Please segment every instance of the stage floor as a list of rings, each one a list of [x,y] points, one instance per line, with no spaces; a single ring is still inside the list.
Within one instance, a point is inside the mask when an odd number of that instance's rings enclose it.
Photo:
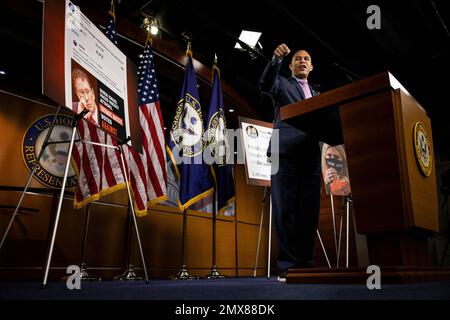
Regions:
[[[250,278],[240,277],[215,280],[151,280],[147,285],[144,281],[130,282],[104,281],[98,282],[81,282],[81,290],[69,290],[64,282],[49,282],[46,289],[42,289],[39,282],[14,282],[4,281],[0,282],[0,300],[140,300],[450,300],[450,281],[409,284],[381,284],[381,290],[369,290],[365,284],[288,284],[278,282],[276,278]]]

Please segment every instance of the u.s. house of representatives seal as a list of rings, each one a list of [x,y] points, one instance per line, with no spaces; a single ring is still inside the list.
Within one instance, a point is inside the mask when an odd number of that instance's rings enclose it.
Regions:
[[[208,142],[209,140],[212,155],[216,160],[218,165],[225,165],[230,155],[229,146],[226,134],[226,121],[224,113],[221,107],[218,112],[217,112],[212,116],[208,125]]]
[[[414,127],[414,143],[416,158],[419,166],[423,175],[430,176],[432,169],[432,157],[431,146],[428,135],[424,126],[422,122],[417,122]]]
[[[64,115],[59,115],[56,120],[53,130],[50,137],[49,142],[59,142],[66,141],[68,142],[50,144],[46,147],[38,164],[36,164],[38,156],[40,152],[46,136],[55,115],[46,115],[33,122],[27,130],[23,138],[22,147],[22,153],[25,164],[30,173],[35,165],[37,165],[34,176],[39,182],[48,187],[55,188],[61,188],[66,163],[69,156],[68,153],[69,144],[72,131],[72,118]],[[71,166],[69,169],[66,187],[71,188],[76,187],[77,178]]]
[[[203,120],[200,105],[196,99],[187,93],[185,99],[181,99],[178,104],[176,110],[171,132],[172,138],[179,149],[182,149],[182,156],[193,157],[203,152],[206,144],[204,137],[204,131]]]

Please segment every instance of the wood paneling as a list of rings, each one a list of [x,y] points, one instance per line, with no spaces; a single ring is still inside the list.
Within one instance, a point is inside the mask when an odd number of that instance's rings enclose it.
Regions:
[[[236,215],[237,221],[255,224],[259,225],[262,211],[262,206],[265,205],[264,213],[267,215],[263,217],[266,225],[268,223],[269,201],[263,204],[264,192],[264,187],[247,184],[244,165],[235,165],[236,193],[238,195],[236,203]]]
[[[259,226],[241,223],[237,227],[237,240],[239,244],[238,249],[238,266],[239,270],[244,269],[248,269],[252,271],[252,274],[255,266],[256,253],[258,241]],[[261,237],[258,261],[258,267],[265,268],[267,267],[268,241],[268,233],[264,232]],[[276,245],[275,234],[272,232],[272,257],[276,257]]]

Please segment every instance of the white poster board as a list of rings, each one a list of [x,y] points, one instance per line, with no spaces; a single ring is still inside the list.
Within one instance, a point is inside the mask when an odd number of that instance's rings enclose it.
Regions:
[[[140,150],[140,131],[136,135],[136,126],[132,124],[130,129],[130,116],[133,121],[138,120],[138,111],[136,71],[134,64],[126,56],[101,30],[82,13],[79,7],[75,5],[69,0],[45,0],[44,5],[43,53],[43,94],[77,114],[86,109],[90,112],[83,117],[111,135],[124,141],[131,136],[134,147],[136,141]]]
[[[271,174],[271,165],[269,157],[267,156],[267,152],[273,129],[271,123],[261,121],[242,117],[239,117],[239,123],[240,123],[242,147],[244,154],[247,183],[262,186],[270,186]]]

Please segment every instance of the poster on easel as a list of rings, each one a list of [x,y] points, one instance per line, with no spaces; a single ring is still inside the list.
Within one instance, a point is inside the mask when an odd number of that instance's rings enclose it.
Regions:
[[[138,112],[136,67],[116,45],[74,4],[70,1],[46,0],[44,4],[43,55],[43,94],[77,114],[86,109],[90,111],[83,117],[88,121],[94,124],[120,141],[124,141],[131,137],[130,145],[139,151],[141,147],[140,131],[138,127]]]
[[[346,154],[344,145],[331,146],[323,142],[322,146],[321,157],[322,171],[326,192],[328,194],[344,196],[348,196],[351,192],[349,175]]]
[[[263,186],[270,186],[271,176],[271,164],[270,159],[267,154],[268,149],[273,130],[272,123],[257,120],[243,117],[239,117],[239,121],[241,134],[242,147],[245,163],[245,169],[247,181],[248,184]]]

